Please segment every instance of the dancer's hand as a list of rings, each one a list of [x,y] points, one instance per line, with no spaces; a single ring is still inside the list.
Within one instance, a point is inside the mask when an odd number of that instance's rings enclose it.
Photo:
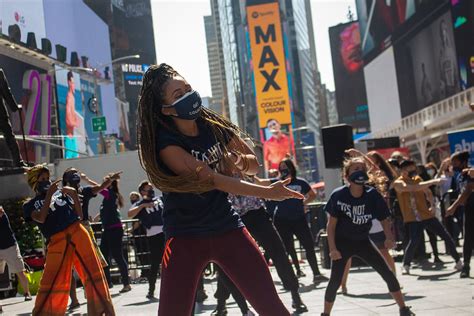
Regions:
[[[331,251],[330,251],[329,255],[332,260],[335,261],[342,259],[342,256],[340,252],[336,249]]]
[[[301,194],[286,187],[291,181],[290,177],[287,179],[275,182],[268,187],[268,195],[266,198],[271,200],[282,201],[286,199],[294,198],[299,199],[304,199],[304,195]]]
[[[68,186],[66,186],[62,188],[61,191],[63,194],[68,195],[72,197],[77,193],[76,189],[73,188]]]
[[[49,193],[51,197],[58,189],[59,183],[63,181],[60,179],[55,181],[50,185],[50,186],[47,192],[48,195]]]
[[[0,206],[0,218],[2,218],[5,213],[4,208],[3,210],[3,206]]]
[[[447,208],[446,212],[446,216],[444,217],[447,217],[452,216],[455,212],[457,208],[454,204],[452,205],[451,206]]]

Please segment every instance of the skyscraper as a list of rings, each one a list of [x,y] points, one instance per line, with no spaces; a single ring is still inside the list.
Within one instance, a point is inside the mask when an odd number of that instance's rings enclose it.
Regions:
[[[320,145],[320,119],[319,115],[320,97],[318,93],[319,80],[309,0],[276,1],[268,0],[249,0],[245,1],[229,0],[211,1],[218,6],[217,12],[220,23],[221,41],[225,65],[230,119],[248,132],[251,136],[264,142],[272,136],[266,124],[273,115],[282,119],[282,129],[289,137],[294,139],[293,154],[296,148],[296,159],[301,169],[305,169],[303,161],[298,161],[298,147]],[[274,15],[271,25],[256,25],[250,23],[267,23],[257,21],[258,17],[267,14]],[[270,41],[269,45],[273,47],[271,52],[266,48],[256,48],[263,41]],[[315,181],[319,176],[313,175]],[[273,65],[275,69],[268,69]],[[263,77],[258,75],[264,72]],[[263,12],[269,8],[269,12]],[[293,133],[297,128],[298,132]]]

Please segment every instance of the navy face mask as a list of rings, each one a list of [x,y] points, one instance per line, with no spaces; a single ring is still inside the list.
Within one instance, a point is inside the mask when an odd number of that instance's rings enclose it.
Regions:
[[[417,176],[417,172],[415,171],[410,171],[409,173],[408,171],[408,176],[411,178],[415,178],[413,177]]]
[[[282,169],[284,170],[280,170],[281,178],[284,179],[288,178],[290,174],[289,170],[287,169]]]
[[[148,190],[147,193],[148,198],[153,199],[155,196],[155,192],[152,188],[151,190]]]
[[[49,189],[51,185],[51,181],[47,180],[49,181],[42,181],[38,182],[37,187],[37,189],[38,193],[43,194],[45,194]]]
[[[194,120],[198,118],[202,109],[202,101],[200,96],[198,92],[193,90],[187,93],[179,99],[177,100],[171,105],[164,106],[165,108],[174,107],[176,111],[178,118],[186,120]]]
[[[369,178],[366,171],[360,170],[352,173],[349,177],[349,181],[359,185],[363,185],[367,182]]]
[[[68,181],[69,184],[74,187],[78,187],[81,180],[81,179],[78,173],[74,173],[70,175]]]

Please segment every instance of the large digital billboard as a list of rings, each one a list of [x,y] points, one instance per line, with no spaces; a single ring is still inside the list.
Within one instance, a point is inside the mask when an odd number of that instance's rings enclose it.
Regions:
[[[0,0],[0,33],[8,36],[8,27],[15,24],[19,27],[21,34],[20,40],[25,44],[27,40],[27,32],[34,32],[38,47],[40,47],[41,38],[46,37],[45,26],[45,21],[43,4],[43,0],[18,1],[12,0]]]
[[[363,69],[364,64],[361,53],[361,41],[358,22],[351,22],[344,24],[340,24],[329,29],[329,34],[330,40],[336,92],[336,100],[339,122],[351,125],[356,134],[370,132],[370,125]]]
[[[474,86],[474,1],[470,0],[451,0],[454,29],[454,32],[460,72],[461,88],[463,90]]]
[[[8,81],[13,95],[18,103],[22,104],[24,109],[23,114],[24,130],[26,135],[42,138],[42,140],[48,141],[51,134],[51,128],[53,96],[53,77],[47,70],[0,54],[0,67],[3,69]],[[35,144],[31,142],[27,142],[28,160],[34,162],[49,162],[51,151],[45,145]],[[10,113],[10,118],[13,130],[16,135],[21,135],[21,126],[19,112]],[[26,159],[22,142],[19,142],[21,155]],[[0,159],[9,159],[1,153],[0,153]]]
[[[249,31],[253,73],[254,74],[255,94],[260,128],[267,128],[267,123],[271,120],[277,120],[279,124],[291,124],[291,110],[286,66],[286,62],[280,17],[279,3],[269,3],[260,5],[250,6],[247,7],[247,15]]]
[[[449,1],[447,0],[356,0],[357,12],[360,25],[362,44],[362,51],[365,59],[372,59],[385,49],[391,46],[397,38],[406,33],[406,31],[424,19],[432,12]]]
[[[453,23],[450,11],[447,11],[428,25],[423,28],[414,36],[395,45],[395,58],[397,71],[402,117],[409,115],[450,96],[460,91],[460,79],[453,30]]]

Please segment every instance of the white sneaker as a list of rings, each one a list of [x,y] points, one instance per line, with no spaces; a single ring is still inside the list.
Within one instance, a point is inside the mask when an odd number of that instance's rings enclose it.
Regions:
[[[464,266],[462,260],[458,260],[458,261],[455,266],[455,270],[457,271],[461,271],[462,270]]]
[[[408,265],[404,265],[402,268],[402,275],[409,275],[410,273],[410,266]]]
[[[255,315],[251,310],[247,310],[249,311],[245,314],[242,315],[244,316],[255,316]]]

